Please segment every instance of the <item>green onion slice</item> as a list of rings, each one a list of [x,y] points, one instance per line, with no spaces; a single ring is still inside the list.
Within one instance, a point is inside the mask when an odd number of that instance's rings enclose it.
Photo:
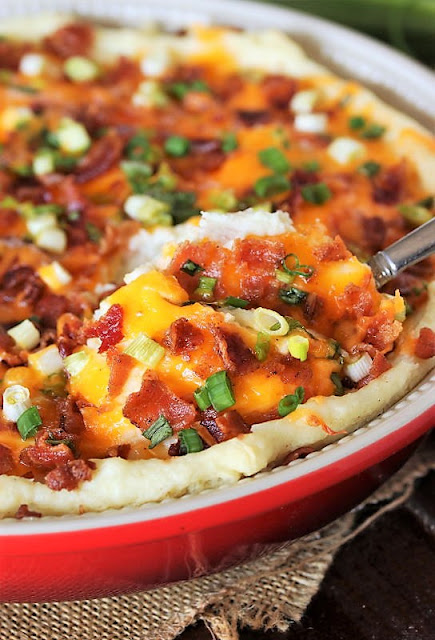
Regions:
[[[166,350],[162,346],[150,338],[144,333],[140,333],[133,340],[125,350],[124,353],[131,356],[144,364],[148,367],[152,369],[156,368],[159,363],[164,356]]]
[[[166,153],[172,156],[176,157],[180,157],[184,156],[189,152],[190,148],[190,142],[186,137],[174,135],[167,138],[164,145],[164,149]]]
[[[368,161],[364,163],[359,167],[358,172],[368,177],[372,177],[376,176],[379,172],[381,168],[380,164],[374,161]]]
[[[280,401],[278,405],[278,414],[282,417],[284,417],[295,410],[304,400],[305,392],[304,387],[300,386],[296,388],[296,389],[294,394],[290,394],[283,397]]]
[[[260,331],[257,335],[257,338],[255,346],[255,354],[257,359],[261,362],[265,361],[267,357],[270,347],[270,337],[264,332]]]
[[[179,437],[181,452],[183,454],[194,453],[203,450],[204,446],[203,442],[196,430],[192,428],[188,428],[180,431],[179,433]]]
[[[320,169],[320,165],[319,161],[315,160],[311,160],[302,164],[302,168],[307,171],[310,172],[315,172],[319,170]]]
[[[31,406],[25,411],[20,416],[17,421],[17,427],[23,441],[27,439],[27,438],[32,437],[37,433],[38,427],[43,423],[38,410],[36,406]]]
[[[355,130],[361,129],[366,126],[366,121],[364,117],[360,116],[353,116],[349,118],[348,123],[349,128]]]
[[[280,174],[285,173],[290,170],[290,164],[286,157],[281,150],[275,147],[269,147],[258,152],[258,157],[261,163],[265,166],[271,169],[276,173]]]
[[[398,207],[403,218],[410,224],[415,227],[419,226],[432,219],[432,213],[426,208],[421,206],[415,205],[402,205]]]
[[[228,153],[238,148],[238,144],[236,134],[232,132],[225,132],[222,136],[221,149],[226,153]]]
[[[254,186],[254,190],[256,194],[260,197],[268,197],[277,194],[281,193],[290,189],[291,185],[290,181],[284,176],[280,174],[273,174],[275,175],[265,176],[260,178],[255,182]]]
[[[222,411],[234,405],[235,404],[235,400],[232,388],[231,382],[226,371],[222,370],[215,373],[208,378],[205,385],[212,405],[217,412]]]
[[[341,378],[337,372],[333,372],[330,376],[330,378],[333,383],[335,387],[335,391],[333,395],[340,396],[344,395],[344,390]]]
[[[131,138],[128,142],[125,149],[125,154],[129,160],[142,162],[149,160],[150,150],[150,143],[148,138],[144,131],[140,131]]]
[[[304,185],[301,189],[301,194],[304,200],[313,204],[321,205],[328,201],[331,197],[331,192],[328,186],[322,182],[318,182],[320,183]]]
[[[315,269],[309,265],[301,264],[297,255],[293,253],[289,253],[282,259],[281,264],[283,269],[288,275],[293,277],[298,276],[308,279],[312,277],[315,271]],[[290,257],[292,260],[293,264],[290,268],[287,262]]]
[[[187,274],[187,275],[192,276],[198,273],[199,272],[204,270],[204,268],[190,259],[188,259],[180,268],[180,270]]]
[[[203,411],[211,406],[211,402],[208,391],[206,385],[200,387],[194,391],[194,397],[197,404],[200,410]]]
[[[150,440],[149,450],[153,448],[159,444],[167,438],[173,435],[173,431],[171,426],[167,420],[164,415],[160,415],[158,419],[146,430],[141,434],[146,438]]]
[[[204,299],[208,299],[212,298],[214,289],[217,282],[216,278],[205,276],[200,276],[198,286],[194,294],[198,295]]]
[[[286,289],[280,289],[279,294],[280,299],[287,304],[292,305],[296,305],[300,304],[305,300],[308,295],[308,293],[295,287],[291,287]]]
[[[249,305],[249,301],[241,298],[230,296],[228,296],[224,301],[224,306],[231,306],[233,307],[245,309]]]
[[[386,130],[385,126],[374,123],[370,125],[361,133],[362,138],[369,139],[376,139],[380,137],[384,134]]]

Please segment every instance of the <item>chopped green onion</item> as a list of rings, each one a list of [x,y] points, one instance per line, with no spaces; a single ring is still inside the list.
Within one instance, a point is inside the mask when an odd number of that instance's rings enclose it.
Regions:
[[[287,304],[293,305],[297,305],[303,302],[307,298],[308,293],[295,287],[292,287],[287,289],[281,289],[279,292],[279,298]]]
[[[133,219],[141,222],[146,225],[150,226],[158,224],[169,226],[172,224],[172,217],[169,212],[170,208],[169,204],[145,194],[136,194],[128,197],[124,204],[124,209],[128,216]]]
[[[152,449],[163,441],[167,438],[173,435],[173,431],[171,426],[164,416],[160,415],[158,419],[146,430],[141,434],[146,438],[150,440],[149,449]]]
[[[173,95],[177,100],[183,100],[188,93],[192,91],[199,92],[209,92],[210,90],[209,86],[203,81],[198,79],[190,83],[184,82],[176,82],[169,85],[168,89],[169,93]]]
[[[30,320],[27,319],[16,325],[7,331],[8,334],[21,349],[30,350],[36,347],[40,340],[41,336],[40,332]]]
[[[161,162],[156,173],[154,174],[153,179],[153,183],[159,186],[168,191],[171,191],[175,189],[177,185],[177,177],[170,167],[167,162]]]
[[[78,351],[66,357],[63,362],[64,366],[66,370],[70,376],[77,376],[86,365],[89,360],[89,354],[83,351]]]
[[[306,185],[301,188],[301,193],[304,200],[311,203],[318,205],[322,205],[331,198],[331,192],[328,186],[324,183],[320,182],[320,183]]]
[[[339,342],[333,339],[329,339],[328,341],[328,345],[330,350],[329,354],[326,357],[329,359],[334,359],[338,356],[340,355],[341,348]]]
[[[230,306],[244,309],[249,305],[249,301],[244,299],[238,298],[239,297],[228,296],[224,301],[224,305],[226,306]]]
[[[203,411],[211,406],[211,402],[208,391],[205,385],[200,387],[194,391],[194,397],[197,404],[200,410]]]
[[[212,406],[217,411],[222,411],[234,405],[235,404],[235,400],[230,380],[226,371],[222,370],[210,376],[207,380],[205,384]]]
[[[302,164],[302,168],[307,171],[311,172],[315,172],[319,170],[320,168],[320,163],[316,160],[312,160],[306,162]]]
[[[238,147],[238,143],[237,138],[235,133],[231,132],[225,132],[222,136],[222,140],[221,147],[223,152],[228,153],[234,150]]]
[[[54,155],[51,149],[41,148],[35,155],[32,165],[33,173],[38,176],[49,174],[54,172],[55,168]]]
[[[433,196],[429,196],[417,202],[417,206],[420,206],[430,210],[430,209],[434,208],[435,202],[435,197]]]
[[[3,394],[3,417],[7,420],[13,422],[17,422],[18,418],[31,406],[30,397],[30,392],[28,388],[24,386],[16,384],[6,388]]]
[[[74,82],[86,82],[94,80],[99,74],[99,67],[91,60],[82,56],[72,56],[65,61],[63,69],[66,76]]]
[[[63,444],[70,448],[74,453],[75,449],[73,440],[69,439],[62,439],[48,438],[44,441],[51,446],[55,446]]]
[[[294,279],[294,277],[287,273],[278,269],[275,271],[275,275],[278,281],[288,284],[292,283]]]
[[[305,392],[304,387],[300,386],[295,389],[295,393],[284,396],[280,401],[278,405],[278,414],[282,417],[284,417],[295,410],[304,400]]]
[[[190,148],[190,142],[186,137],[174,135],[167,138],[164,144],[164,149],[166,153],[172,156],[179,157],[185,156],[189,152]]]
[[[258,152],[258,157],[261,163],[265,166],[271,169],[276,173],[286,173],[290,168],[290,164],[286,157],[281,150],[275,147],[269,147]]]
[[[305,327],[297,320],[289,316],[286,316],[286,319],[289,326],[289,332],[291,332],[297,329],[301,329],[305,331]]]
[[[364,163],[358,168],[358,172],[368,177],[373,177],[378,174],[381,168],[380,164],[374,161],[368,161]]]
[[[270,347],[270,336],[261,330],[257,335],[257,338],[255,346],[255,354],[258,361],[263,362],[267,357]]]
[[[287,335],[289,328],[286,319],[277,312],[263,307],[259,307],[253,311],[254,325],[258,331],[261,331],[271,336],[277,337]]]
[[[74,154],[80,154],[85,152],[91,146],[91,140],[87,131],[83,124],[67,117],[63,117],[56,132],[56,136],[60,147],[64,152]]]
[[[198,286],[194,293],[198,295],[204,299],[209,299],[213,296],[213,292],[218,279],[206,276],[200,276]]]
[[[288,348],[290,355],[294,358],[299,360],[303,362],[307,359],[309,348],[309,341],[306,337],[298,335],[294,335],[288,338]]]
[[[88,237],[91,242],[98,243],[103,235],[102,232],[97,226],[90,222],[86,222],[85,224],[85,228],[88,235]]]
[[[130,138],[125,148],[125,153],[128,159],[130,160],[142,162],[146,161],[150,159],[150,143],[148,137],[144,131],[140,131]]]
[[[186,429],[182,429],[179,433],[180,448],[183,455],[190,453],[194,453],[203,450],[204,446],[203,442],[196,430],[192,428],[188,428]]]
[[[331,372],[330,378],[333,383],[335,388],[334,395],[339,396],[345,395],[344,394],[344,390],[341,378],[337,372],[333,372],[332,374]]]
[[[288,190],[291,188],[291,184],[289,180],[284,176],[280,174],[275,174],[273,175],[265,176],[260,178],[255,182],[254,186],[254,190],[256,194],[260,197],[268,197]]]
[[[145,333],[141,333],[136,336],[125,350],[124,353],[131,356],[144,364],[149,368],[153,369],[156,368],[159,363],[164,356],[165,350],[162,346],[150,338]]]
[[[134,160],[125,160],[120,163],[120,167],[129,181],[133,181],[139,178],[149,178],[152,174],[152,168],[149,164],[142,162]]]
[[[360,116],[353,116],[349,118],[348,123],[349,128],[355,130],[361,129],[366,126],[366,121],[364,117]]]
[[[192,276],[198,273],[199,272],[204,270],[204,268],[190,259],[188,259],[179,269],[188,275]]]
[[[282,266],[286,274],[293,277],[300,276],[308,279],[313,276],[315,269],[309,265],[301,264],[297,255],[293,253],[288,253],[281,261]],[[290,257],[294,259],[294,264],[293,268],[288,268],[287,261]]]
[[[370,125],[362,132],[361,137],[365,138],[366,139],[376,139],[380,137],[384,134],[386,130],[385,126],[374,123]]]
[[[236,209],[237,205],[237,199],[232,189],[227,189],[229,190],[219,191],[212,196],[212,204],[217,208],[225,212],[231,211]]]
[[[399,210],[404,219],[413,226],[417,227],[432,219],[432,213],[427,209],[421,206],[415,205],[399,205]]]
[[[37,433],[38,427],[43,423],[38,410],[36,406],[31,406],[25,411],[20,416],[17,421],[17,428],[21,436],[22,440],[26,440],[27,438],[32,437]]]
[[[149,79],[140,83],[135,93],[132,97],[132,103],[136,106],[140,107],[157,108],[165,107],[168,102],[168,98],[162,89],[161,85],[157,80]]]

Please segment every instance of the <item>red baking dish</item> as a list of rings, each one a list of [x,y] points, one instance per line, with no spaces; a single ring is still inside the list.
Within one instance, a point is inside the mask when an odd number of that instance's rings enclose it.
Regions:
[[[0,601],[42,601],[93,598],[149,588],[218,571],[259,555],[272,546],[298,537],[324,525],[356,505],[396,471],[410,455],[423,435],[435,422],[433,395],[435,377],[433,373],[397,404],[380,417],[337,442],[292,463],[243,480],[232,486],[135,508],[81,515],[21,520],[5,520],[0,523]],[[170,0],[164,3],[136,0],[123,6],[107,1],[104,17],[132,23],[140,19],[159,19],[174,28],[193,21],[205,20],[249,28],[278,27],[304,42],[317,41],[313,51],[325,62],[369,84],[376,85],[381,95],[387,93],[396,104],[427,124],[435,98],[435,86],[431,73],[405,57],[365,37],[329,23],[297,13],[246,2]],[[76,9],[91,17],[101,17],[101,4],[71,0],[31,2],[6,1],[0,9],[0,16],[53,8],[64,10]],[[412,107],[406,105],[408,95],[413,101]]]

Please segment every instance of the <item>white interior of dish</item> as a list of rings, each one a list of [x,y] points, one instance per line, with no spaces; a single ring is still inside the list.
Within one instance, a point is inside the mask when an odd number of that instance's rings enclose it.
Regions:
[[[31,14],[46,11],[74,12],[97,20],[116,22],[134,26],[139,23],[158,22],[170,29],[177,29],[194,22],[226,24],[251,29],[277,28],[287,32],[298,41],[316,58],[342,75],[358,79],[376,91],[380,96],[432,129],[435,121],[435,83],[433,73],[399,53],[367,37],[319,19],[296,12],[239,0],[153,0],[130,0],[120,3],[110,0],[3,0],[0,5],[0,17]],[[114,526],[168,517],[236,499],[289,481],[330,465],[396,432],[433,406],[433,393],[435,382],[435,373],[432,373],[415,389],[381,416],[346,437],[284,467],[279,467],[239,481],[236,485],[205,491],[198,495],[166,500],[161,503],[75,516],[47,517],[22,523],[8,518],[1,523],[0,535],[28,535]]]

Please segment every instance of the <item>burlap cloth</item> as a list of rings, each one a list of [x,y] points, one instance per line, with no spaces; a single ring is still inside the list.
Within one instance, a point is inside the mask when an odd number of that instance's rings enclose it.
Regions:
[[[249,626],[255,629],[277,629],[284,632],[292,621],[298,621],[316,592],[337,550],[387,511],[406,501],[412,491],[415,480],[435,468],[435,452],[433,447],[425,447],[415,454],[402,470],[368,499],[364,504],[322,529],[257,560],[213,576],[201,578],[148,592],[83,602],[36,604],[0,604],[0,640],[171,640],[193,622],[202,619],[218,640],[238,640],[237,625]]]

